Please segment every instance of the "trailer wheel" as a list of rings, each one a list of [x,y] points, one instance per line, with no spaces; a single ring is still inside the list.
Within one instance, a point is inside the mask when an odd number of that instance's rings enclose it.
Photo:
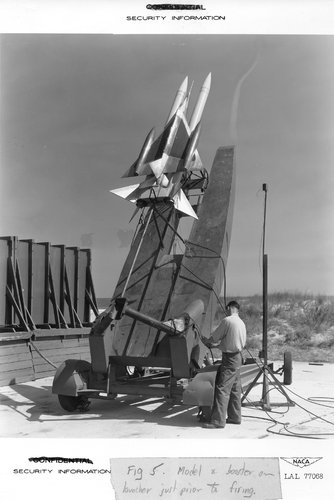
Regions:
[[[61,407],[65,410],[69,412],[72,412],[76,410],[85,411],[87,411],[90,404],[90,402],[87,397],[81,396],[73,396],[58,394],[58,399]]]
[[[292,354],[289,350],[284,353],[283,376],[284,374],[283,380],[283,384],[286,385],[291,385],[292,381]]]
[[[109,393],[108,395],[108,399],[113,400],[117,398],[118,394],[119,393]]]

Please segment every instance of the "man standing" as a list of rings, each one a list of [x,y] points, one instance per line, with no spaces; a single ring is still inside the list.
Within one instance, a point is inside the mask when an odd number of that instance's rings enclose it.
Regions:
[[[214,401],[211,416],[210,422],[204,423],[203,427],[210,429],[220,428],[224,428],[226,423],[241,424],[241,392],[240,369],[242,362],[242,356],[241,352],[245,345],[246,341],[246,326],[239,316],[240,305],[234,300],[227,304],[228,316],[224,319],[214,332],[210,338],[201,337],[204,344],[208,347],[218,347],[222,352],[222,362],[218,369],[215,381]]]

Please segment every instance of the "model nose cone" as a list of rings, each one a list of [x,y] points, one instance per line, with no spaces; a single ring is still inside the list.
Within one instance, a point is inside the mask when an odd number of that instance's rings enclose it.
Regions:
[[[210,91],[211,85],[211,73],[209,73],[204,82],[201,88],[198,99],[193,112],[190,123],[189,127],[191,132],[194,130],[201,119],[202,115],[206,102],[208,96]]]
[[[209,93],[211,86],[211,71],[207,76],[203,84],[202,89],[205,88],[206,88]]]
[[[188,82],[188,76],[186,76],[179,88],[177,92],[171,109],[167,119],[166,124],[167,124],[184,100],[187,92]]]

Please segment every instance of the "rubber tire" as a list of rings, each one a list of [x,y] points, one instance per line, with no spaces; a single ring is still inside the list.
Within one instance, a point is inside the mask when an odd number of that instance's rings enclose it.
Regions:
[[[292,353],[289,351],[285,351],[287,352],[284,352],[283,374],[284,375],[283,380],[283,384],[286,385],[291,385],[292,383]]]
[[[76,396],[64,395],[58,394],[58,399],[61,407],[65,410],[69,412],[72,412],[78,409],[82,403],[86,402],[87,400],[88,399],[83,396]]]

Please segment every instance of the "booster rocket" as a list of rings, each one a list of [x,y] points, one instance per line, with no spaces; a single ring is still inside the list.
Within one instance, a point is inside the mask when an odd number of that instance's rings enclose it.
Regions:
[[[183,80],[176,94],[164,128],[161,134],[156,139],[154,127],[147,136],[137,159],[122,177],[146,176],[143,182],[136,184],[112,190],[111,192],[138,205],[139,200],[144,200],[148,205],[150,201],[155,202],[160,198],[169,198],[174,204],[176,209],[188,215],[197,219],[197,216],[182,189],[182,182],[184,178],[184,173],[194,171],[200,171],[204,168],[197,149],[201,127],[201,119],[210,90],[211,82],[211,72],[206,78],[202,86],[189,124],[187,120],[186,115],[190,94],[188,90],[188,76]]]

